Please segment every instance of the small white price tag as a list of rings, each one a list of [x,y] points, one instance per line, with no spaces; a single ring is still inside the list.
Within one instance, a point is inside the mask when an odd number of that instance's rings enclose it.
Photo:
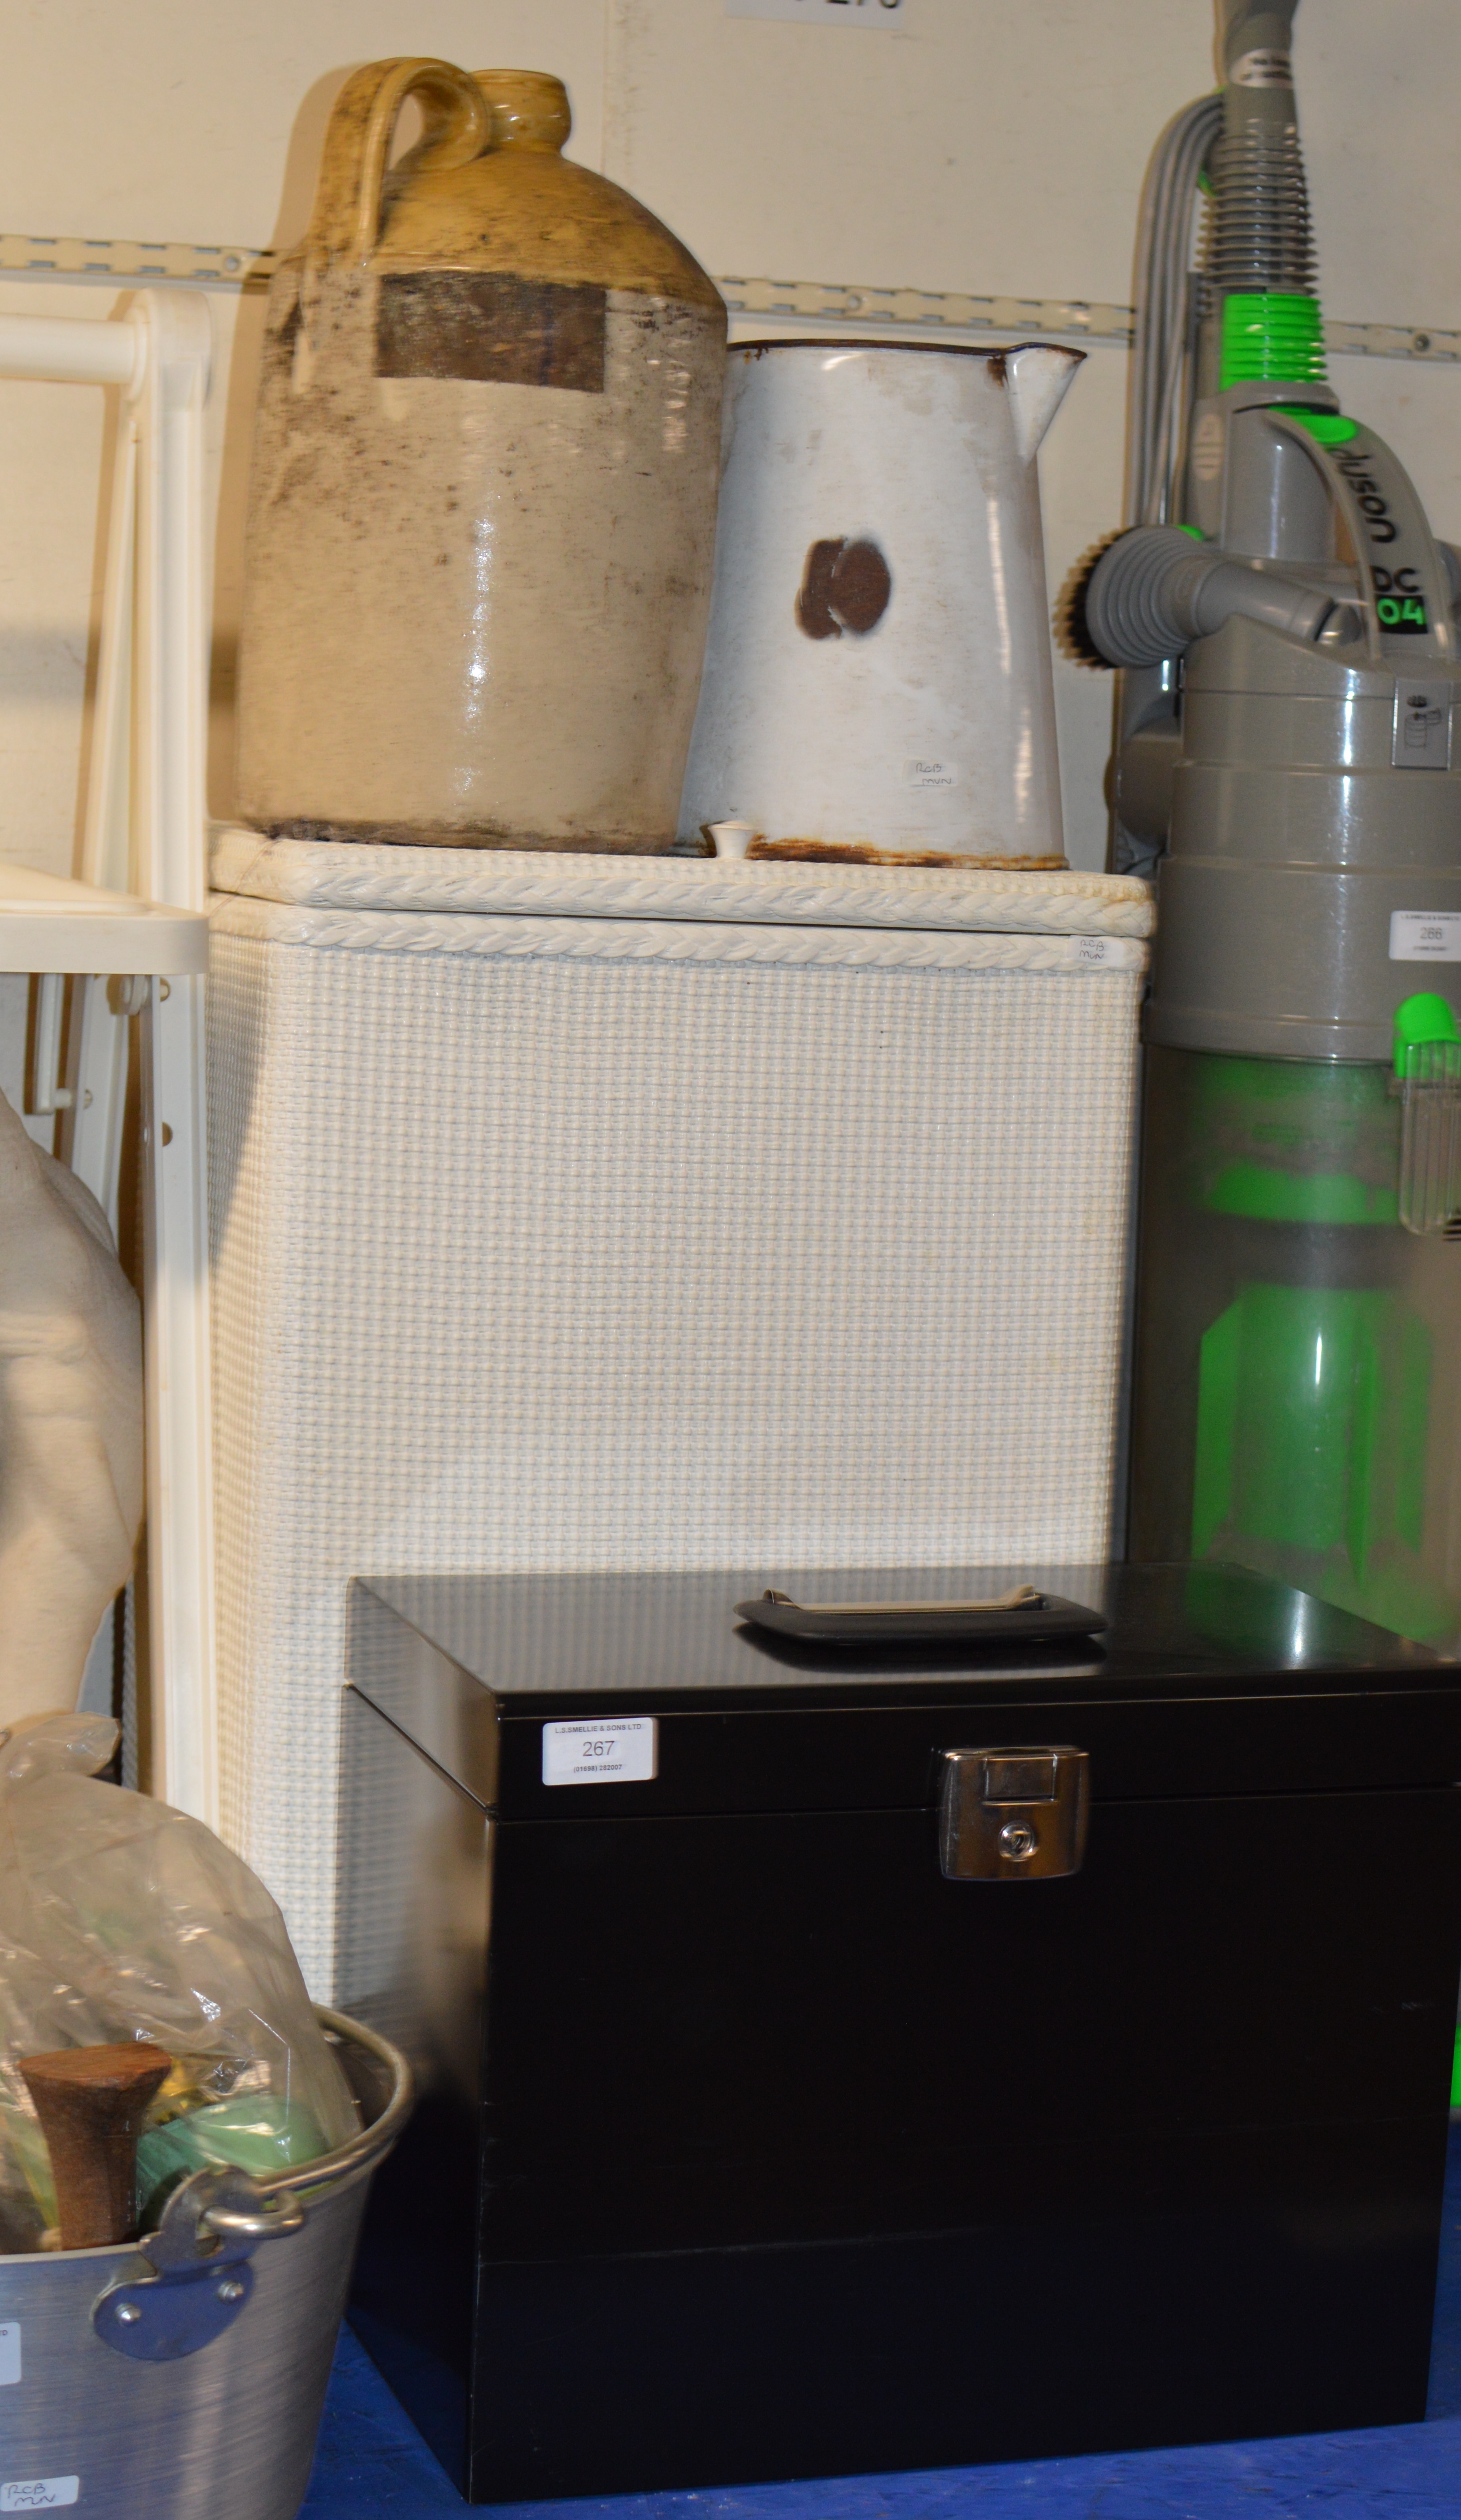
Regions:
[[[612,1781],[640,1781],[651,1779],[657,1775],[657,1719],[640,1718],[598,1722],[552,1722],[544,1725],[542,1776],[545,1785],[554,1786]]]
[[[22,2512],[72,2505],[78,2501],[79,2478],[74,2475],[63,2477],[0,2484],[0,2512]]]
[[[0,2322],[0,2387],[20,2384],[22,2377],[22,2330],[20,2322]]]
[[[910,0],[723,0],[726,16],[833,25],[879,26],[894,28],[907,20]]]
[[[1415,912],[1395,911],[1391,918],[1389,959],[1401,962],[1461,962],[1461,912]]]
[[[1075,939],[1077,961],[1083,967],[1103,968],[1111,962],[1112,956],[1110,939],[1081,935]]]

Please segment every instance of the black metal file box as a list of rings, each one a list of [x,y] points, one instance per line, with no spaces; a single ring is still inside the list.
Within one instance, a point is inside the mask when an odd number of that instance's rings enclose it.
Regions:
[[[771,1585],[848,1598],[987,1590],[989,1569],[815,1575],[779,1568],[723,1574],[375,1580],[353,1586],[340,1861],[340,2001],[408,2045],[426,2095],[372,2200],[352,2317],[363,2339],[465,2492],[496,2501],[930,2465],[1417,2419],[1424,2413],[1461,1934],[1461,1678],[1455,1666],[1262,1579],[1215,1568],[1045,1569],[1050,1588],[1107,1608],[1104,1638],[1048,1647],[814,1647],[738,1623],[731,1604]]]

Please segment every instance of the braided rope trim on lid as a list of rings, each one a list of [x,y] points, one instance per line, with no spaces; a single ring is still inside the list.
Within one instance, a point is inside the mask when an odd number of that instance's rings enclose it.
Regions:
[[[274,840],[234,827],[215,836],[211,878],[217,892],[325,907],[420,912],[512,912],[597,919],[626,917],[834,925],[965,929],[1143,937],[1153,932],[1154,913],[1150,889],[1134,878],[1092,874],[1020,874],[808,865],[800,862],[737,861]]]
[[[1146,947],[1136,939],[1107,936],[822,928],[680,922],[332,910],[263,901],[245,896],[214,894],[209,907],[214,932],[279,944],[375,954],[452,955],[488,959],[920,969],[1138,974],[1146,968]]]

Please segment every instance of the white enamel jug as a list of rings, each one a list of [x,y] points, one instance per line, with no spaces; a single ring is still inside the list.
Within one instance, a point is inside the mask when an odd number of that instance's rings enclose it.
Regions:
[[[1033,868],[1064,866],[1037,450],[1084,354],[1039,343],[998,351],[799,340],[735,345],[729,358],[712,621],[679,826],[684,840],[728,822],[751,827],[750,855]]]

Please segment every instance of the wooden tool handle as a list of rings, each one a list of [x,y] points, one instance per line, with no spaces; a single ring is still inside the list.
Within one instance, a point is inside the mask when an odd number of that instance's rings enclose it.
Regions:
[[[147,2107],[172,2068],[172,2058],[155,2045],[139,2042],[60,2050],[20,2059],[19,2066],[46,2139],[58,2200],[61,2247],[72,2250],[114,2245],[134,2236],[136,2221],[136,2149]]]

